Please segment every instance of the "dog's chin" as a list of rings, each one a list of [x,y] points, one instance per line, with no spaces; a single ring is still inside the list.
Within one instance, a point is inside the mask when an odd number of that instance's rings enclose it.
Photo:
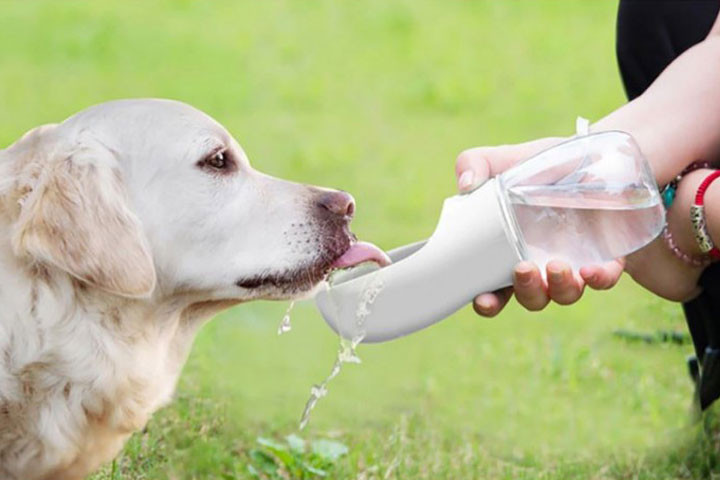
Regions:
[[[356,241],[355,237],[349,235],[338,239],[328,246],[313,260],[300,263],[295,267],[281,272],[269,272],[245,278],[237,281],[236,286],[246,290],[251,298],[281,300],[309,298],[315,294],[323,281],[335,268],[348,268],[367,261],[373,261],[384,267],[392,261],[382,250],[370,243]]]
[[[236,286],[242,288],[253,298],[275,300],[283,300],[307,298],[313,295],[332,270],[337,260],[350,250],[356,239],[345,222],[339,225],[326,225],[329,231],[320,233],[322,240],[321,244],[315,250],[314,254],[296,262],[294,266],[280,271],[268,271],[241,279],[236,282]]]
[[[334,260],[343,253],[340,253],[329,259],[322,259],[281,272],[270,272],[236,281],[236,286],[248,291],[253,297],[274,300],[297,300],[312,297],[331,271]]]

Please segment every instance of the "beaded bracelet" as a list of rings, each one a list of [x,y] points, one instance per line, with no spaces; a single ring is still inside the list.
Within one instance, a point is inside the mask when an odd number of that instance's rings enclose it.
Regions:
[[[675,256],[684,262],[695,267],[704,267],[708,265],[712,262],[712,258],[706,255],[700,256],[693,256],[686,253],[678,247],[667,225],[665,225],[661,235],[665,243]],[[710,168],[710,163],[703,161],[696,161],[687,166],[686,168],[664,187],[661,193],[664,205],[666,210],[670,208],[675,198],[678,184],[685,175],[691,172],[699,169]]]
[[[705,267],[712,262],[712,258],[708,256],[693,256],[686,253],[678,247],[666,224],[661,235],[665,243],[675,256],[684,262],[695,267]]]
[[[678,184],[685,175],[693,171],[700,169],[706,169],[710,168],[710,163],[705,161],[695,161],[685,168],[662,189],[661,193],[664,205],[666,210],[670,208],[675,198]]]

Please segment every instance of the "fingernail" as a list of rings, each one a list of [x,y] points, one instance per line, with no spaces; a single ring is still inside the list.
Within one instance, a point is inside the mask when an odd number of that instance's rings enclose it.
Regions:
[[[465,170],[460,176],[458,182],[458,186],[459,190],[463,191],[468,189],[473,186],[474,180],[474,172],[471,170]]]
[[[476,299],[476,303],[479,309],[485,312],[489,311],[492,307],[492,305],[491,298],[486,294],[480,296]]]
[[[564,276],[564,269],[550,268],[548,270],[548,279],[553,282],[561,282]]]
[[[517,265],[515,269],[515,278],[518,284],[525,286],[529,285],[532,280],[532,266],[523,262]]]

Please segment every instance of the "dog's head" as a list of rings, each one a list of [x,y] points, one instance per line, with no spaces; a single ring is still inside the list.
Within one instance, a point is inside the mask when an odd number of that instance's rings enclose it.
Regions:
[[[264,175],[252,169],[241,147],[221,125],[200,111],[181,103],[163,100],[126,100],[106,103],[85,110],[62,123],[33,130],[2,153],[4,164],[13,170],[16,211],[12,240],[16,254],[64,271],[90,285],[118,295],[136,297],[184,292],[201,293],[209,300],[295,297],[310,292],[355,241],[348,227],[355,209],[352,197],[344,192],[293,183]]]

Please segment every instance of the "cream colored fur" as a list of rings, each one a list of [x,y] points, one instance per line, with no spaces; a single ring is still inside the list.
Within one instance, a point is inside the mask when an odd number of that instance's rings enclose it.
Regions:
[[[36,128],[5,150],[0,150],[0,237],[0,480],[80,479],[114,457],[132,432],[142,428],[152,413],[171,400],[176,381],[198,328],[207,317],[234,304],[256,298],[281,299],[307,294],[350,242],[347,221],[323,216],[315,201],[329,191],[270,178],[251,169],[241,148],[217,122],[185,104],[160,100],[128,100],[94,106],[60,124]],[[224,149],[236,166],[226,172],[209,170],[202,161],[218,149]]]

